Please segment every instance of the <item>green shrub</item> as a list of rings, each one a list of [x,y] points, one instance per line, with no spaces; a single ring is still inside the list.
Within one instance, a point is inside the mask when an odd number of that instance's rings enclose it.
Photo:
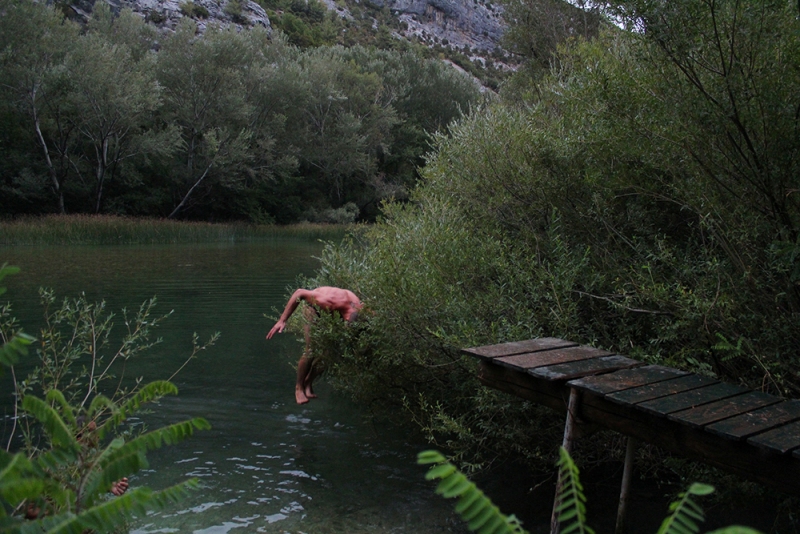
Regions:
[[[182,14],[187,17],[194,18],[199,18],[203,19],[208,18],[209,14],[208,10],[203,6],[191,1],[181,2],[179,9]]]

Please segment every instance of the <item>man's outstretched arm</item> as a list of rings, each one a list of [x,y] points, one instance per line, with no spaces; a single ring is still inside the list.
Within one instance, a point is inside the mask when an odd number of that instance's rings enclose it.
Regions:
[[[280,318],[272,328],[265,338],[271,339],[275,333],[281,333],[285,329],[287,321],[298,307],[300,301],[309,297],[310,291],[303,289],[297,289],[292,295],[287,304]]]

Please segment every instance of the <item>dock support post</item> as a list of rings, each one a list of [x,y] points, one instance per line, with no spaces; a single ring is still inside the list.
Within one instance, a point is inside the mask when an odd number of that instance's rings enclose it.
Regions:
[[[570,388],[570,393],[562,447],[571,455],[578,409],[580,401],[580,392],[575,388]],[[559,534],[560,528],[557,509],[560,503],[558,498],[562,488],[562,482],[559,469],[559,474],[556,485],[554,501],[551,517],[551,534]]]
[[[638,444],[637,439],[628,436],[624,465],[616,523],[615,534],[624,534],[625,530],[625,519],[627,511],[627,507],[630,490],[630,485],[633,469],[635,451]]]

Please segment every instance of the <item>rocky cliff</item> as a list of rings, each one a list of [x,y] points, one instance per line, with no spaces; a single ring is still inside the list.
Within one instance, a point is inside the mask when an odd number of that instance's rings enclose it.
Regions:
[[[199,31],[203,32],[209,23],[217,23],[226,26],[231,24],[242,27],[259,25],[270,28],[270,21],[264,9],[254,1],[248,0],[102,0],[107,2],[115,12],[128,8],[164,31],[174,30],[182,17],[191,17],[197,21]],[[78,0],[69,5],[77,18],[87,21],[93,9],[95,0]]]
[[[370,0],[377,6],[386,7],[403,22],[406,29],[401,33],[405,37],[415,36],[427,44],[439,43],[445,46],[467,47],[483,51],[492,50],[496,47],[503,32],[502,7],[487,0]]]
[[[397,38],[416,39],[431,46],[436,45],[464,50],[482,58],[497,48],[503,32],[502,6],[487,0],[350,0],[356,3],[366,2],[375,7],[388,9],[400,22],[400,30],[395,33]],[[174,30],[181,18],[188,17],[195,19],[201,32],[211,23],[244,27],[259,25],[270,28],[270,20],[264,9],[253,0],[97,0],[108,2],[116,12],[127,7],[164,31]],[[75,0],[69,5],[78,19],[88,20],[96,0]],[[349,10],[333,0],[322,0],[323,5],[345,18],[350,18]]]

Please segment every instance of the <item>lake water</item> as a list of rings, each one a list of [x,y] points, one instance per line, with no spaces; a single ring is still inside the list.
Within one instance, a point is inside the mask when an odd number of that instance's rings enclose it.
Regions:
[[[133,246],[0,247],[0,261],[21,267],[22,273],[5,279],[6,295],[26,331],[35,335],[42,321],[37,291],[40,286],[52,287],[60,297],[74,297],[83,292],[93,301],[105,300],[110,310],[135,309],[154,294],[158,297],[157,312],[175,311],[157,331],[165,341],[132,366],[132,371],[148,380],[168,378],[190,352],[193,331],[203,339],[220,330],[220,341],[189,364],[174,380],[180,391],[179,396],[163,400],[145,422],[152,428],[198,416],[205,417],[213,426],[182,443],[149,453],[150,468],[131,479],[131,484],[161,488],[193,476],[200,478],[202,489],[173,509],[148,516],[132,526],[132,533],[171,533],[222,534],[230,532],[310,533],[466,532],[452,513],[452,504],[433,494],[433,485],[423,480],[424,469],[415,464],[415,454],[427,446],[408,437],[404,430],[366,421],[364,409],[337,394],[322,381],[317,389],[320,398],[302,407],[294,403],[294,364],[303,347],[294,334],[282,334],[267,342],[264,338],[300,275],[313,275],[322,245],[316,239],[289,237],[255,243],[233,244]],[[11,382],[8,373],[0,381],[1,432],[9,424]]]

